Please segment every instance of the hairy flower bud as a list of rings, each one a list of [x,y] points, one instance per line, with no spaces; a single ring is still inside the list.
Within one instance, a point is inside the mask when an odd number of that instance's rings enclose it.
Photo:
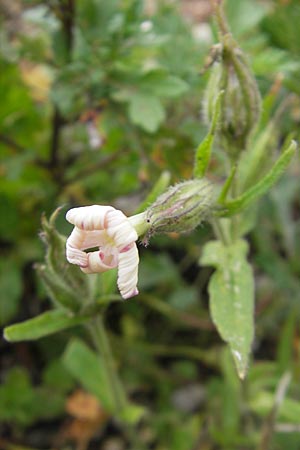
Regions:
[[[146,219],[149,225],[148,235],[150,236],[157,232],[174,232],[185,233],[191,231],[210,215],[214,207],[214,201],[213,186],[207,179],[195,179],[180,183],[169,188],[166,192],[159,196],[155,202],[146,210]]]
[[[218,93],[223,89],[224,93],[222,100],[221,112],[219,132],[223,146],[232,158],[236,159],[241,150],[245,150],[249,136],[259,119],[261,107],[261,100],[257,84],[244,54],[230,33],[223,31],[221,38],[222,43],[214,47],[215,59],[205,95],[204,100],[204,115],[207,121],[211,122],[214,103]]]

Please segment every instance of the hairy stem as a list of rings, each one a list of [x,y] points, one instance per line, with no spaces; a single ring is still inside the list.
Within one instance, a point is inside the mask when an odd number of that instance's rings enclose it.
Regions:
[[[230,240],[227,235],[221,222],[217,217],[213,217],[211,221],[212,226],[216,237],[226,246],[230,244]]]
[[[111,389],[111,393],[114,404],[114,409],[117,416],[121,417],[123,412],[127,406],[127,401],[125,392],[117,373],[109,341],[106,332],[102,316],[98,315],[90,322],[89,329],[95,347],[98,353],[101,355],[108,382]]]

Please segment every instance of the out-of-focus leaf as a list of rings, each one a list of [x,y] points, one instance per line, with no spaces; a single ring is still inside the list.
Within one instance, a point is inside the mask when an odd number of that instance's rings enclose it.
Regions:
[[[260,416],[264,417],[269,414],[274,405],[275,398],[274,397],[274,393],[262,390],[255,395],[250,398],[249,403],[250,406],[253,411]],[[295,399],[290,398],[286,397],[283,401],[279,408],[278,417],[278,421],[284,421],[296,424],[299,424],[300,410],[300,403]]]
[[[140,86],[141,90],[146,91],[155,96],[160,97],[176,97],[186,92],[189,88],[186,82],[174,76],[167,75],[163,72],[154,72],[154,71],[145,75],[140,81]]]
[[[293,364],[293,343],[296,332],[297,317],[297,313],[292,310],[285,322],[281,330],[278,348],[277,353],[277,360],[279,369],[282,373],[288,370],[290,370]]]
[[[234,0],[226,0],[226,11],[232,31],[235,36],[238,36],[251,30],[252,31],[254,27],[258,25],[259,23],[264,17],[268,9],[265,4],[256,2],[255,3],[251,0],[236,1]]]
[[[296,60],[292,60],[287,52],[274,48],[266,47],[263,51],[259,52],[253,59],[252,69],[257,76],[266,76],[279,73],[278,72],[286,75],[291,73],[295,73],[299,72],[300,66],[300,62]]]
[[[53,359],[47,366],[43,373],[43,383],[48,387],[54,389],[63,393],[69,392],[74,386],[74,381],[72,377],[69,372],[61,361],[60,359]]]
[[[293,220],[294,208],[294,204],[300,193],[299,181],[297,176],[293,177],[287,174],[270,193],[270,198],[275,208],[274,214],[276,218],[276,222],[281,235],[284,247],[290,258],[294,257],[296,261],[298,257],[297,239],[298,223]]]
[[[131,96],[129,106],[129,114],[130,118],[134,124],[141,126],[145,131],[152,133],[156,131],[164,119],[165,117],[165,112],[163,106],[158,98],[147,93],[137,92]]]
[[[277,45],[279,48],[283,48],[289,50],[295,55],[299,56],[300,46],[299,37],[297,31],[300,25],[300,6],[298,0],[291,0],[285,4],[277,3],[271,14],[267,15],[264,19],[262,24],[263,28],[269,35],[273,44]]]
[[[12,319],[16,313],[18,309],[19,302],[22,291],[22,280],[20,271],[16,263],[8,262],[1,261],[0,266],[0,325],[4,325]]]
[[[178,273],[176,267],[171,259],[165,254],[161,253],[155,255],[147,254],[143,260],[139,270],[139,285],[141,290],[144,289],[153,288],[153,286],[166,285],[174,285],[174,283],[178,283]]]
[[[169,303],[175,308],[179,310],[187,310],[197,304],[198,297],[197,292],[195,288],[191,286],[183,286],[177,288],[168,299]]]
[[[183,426],[175,425],[171,437],[171,446],[172,450],[190,450],[194,445],[197,438],[197,431],[199,428],[199,420],[196,416],[191,418],[184,421]]]
[[[121,416],[123,420],[130,424],[137,424],[145,414],[145,409],[143,406],[134,404],[129,404],[122,412]]]
[[[68,346],[63,357],[63,361],[66,367],[69,371],[83,386],[87,390],[98,398],[106,410],[113,411],[114,407],[113,400],[111,397],[111,392],[109,387],[106,373],[99,355],[97,355],[91,350],[80,340],[76,339],[71,341]]]
[[[14,368],[9,372],[5,381],[0,388],[0,415],[1,421],[7,422],[14,421],[22,425],[28,425],[32,422],[33,418],[31,414],[31,406],[34,400],[34,393],[30,383],[29,377],[26,371],[20,368]]]
[[[16,234],[18,230],[20,217],[17,210],[16,201],[14,198],[9,198],[12,196],[7,196],[3,194],[0,194],[0,218],[1,216],[0,225],[0,232],[2,239],[14,239]]]
[[[210,307],[212,318],[223,339],[229,344],[237,369],[238,373],[241,378],[245,377],[248,366],[248,362],[254,335],[254,282],[252,270],[246,259],[246,256],[248,247],[245,241],[240,240],[225,247],[220,241],[212,241],[207,243],[204,248],[200,262],[204,265],[211,265],[217,268],[212,276],[209,283]]]
[[[5,381],[0,388],[0,420],[9,424],[17,424],[23,426],[29,426],[37,420],[44,419],[49,419],[55,417],[64,411],[64,398],[54,389],[50,390],[43,386],[36,387],[32,386],[27,370],[17,367],[10,370]],[[47,408],[44,407],[47,403]]]
[[[58,309],[46,312],[29,320],[6,327],[4,331],[4,336],[7,341],[14,342],[28,340],[35,340],[85,322],[85,318],[74,316],[64,310]]]

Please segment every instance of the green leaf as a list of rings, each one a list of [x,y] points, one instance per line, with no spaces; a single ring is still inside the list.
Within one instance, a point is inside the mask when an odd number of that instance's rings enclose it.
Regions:
[[[0,422],[16,423],[23,426],[28,426],[33,422],[34,418],[31,407],[34,401],[34,392],[30,382],[28,373],[25,369],[18,367],[14,367],[8,372],[5,380],[0,388]]]
[[[29,320],[6,327],[4,331],[4,336],[7,341],[14,342],[28,340],[35,340],[82,323],[87,319],[84,317],[76,317],[71,315],[70,313],[60,309],[49,311]]]
[[[271,411],[274,406],[275,400],[274,394],[270,392],[264,390],[260,390],[256,395],[251,397],[249,403],[250,409],[260,416],[264,417],[268,415]],[[287,397],[283,399],[283,401],[279,407],[278,416],[278,421],[288,422],[298,424],[300,415],[300,405],[298,400]]]
[[[224,203],[227,197],[228,193],[236,174],[237,166],[235,165],[233,166],[232,167],[230,173],[223,186],[220,194],[218,200],[220,203]]]
[[[220,91],[217,97],[213,108],[212,117],[212,121],[209,132],[204,139],[199,145],[196,151],[194,167],[194,177],[202,178],[205,174],[210,160],[211,152],[213,143],[220,114],[222,95],[223,97],[223,91]]]
[[[1,192],[0,197],[0,215],[1,219],[0,224],[0,232],[2,239],[13,240],[15,239],[15,236],[18,232],[18,228],[20,220],[17,207],[16,200],[12,197]],[[4,161],[8,165],[6,169],[11,174],[14,169],[8,163],[12,161],[15,163],[16,156],[9,161]],[[18,169],[22,168],[22,166],[19,162]]]
[[[189,87],[188,84],[179,78],[170,75],[166,75],[163,71],[153,71],[146,74],[140,82],[141,89],[147,91],[153,95],[160,97],[175,97],[179,96],[187,91]]]
[[[121,416],[124,421],[130,424],[137,424],[142,418],[146,414],[146,410],[144,406],[133,404],[129,404],[127,407],[122,410]]]
[[[61,360],[62,359],[55,359],[51,360],[43,372],[42,379],[44,384],[48,389],[52,389],[65,394],[71,391],[75,387],[74,385],[75,383],[73,378]]]
[[[295,153],[298,144],[294,141],[292,141],[286,150],[282,154],[278,159],[269,172],[256,184],[249,189],[239,197],[235,199],[224,204],[226,211],[222,211],[221,215],[226,217],[237,213],[244,209],[256,199],[260,197],[270,190],[270,189],[279,179],[290,162]]]
[[[293,342],[295,338],[297,327],[297,323],[298,319],[296,310],[292,309],[281,329],[279,336],[279,340],[277,350],[277,357],[276,359],[279,370],[283,373],[284,372],[292,369],[294,356],[293,353]]]
[[[83,387],[96,396],[101,402],[105,409],[113,412],[114,406],[113,400],[111,397],[105,370],[99,355],[97,355],[81,341],[76,339],[69,343],[63,357],[63,361],[65,366],[74,377],[77,380],[83,385]]]
[[[251,266],[247,262],[246,257],[248,246],[244,240],[240,240],[227,246],[218,241],[213,241],[209,242],[205,245],[201,259],[201,264],[215,266],[216,270],[212,276],[209,283],[210,307],[212,318],[222,338],[229,344],[237,369],[240,378],[244,378],[247,370],[249,356],[254,335],[254,325],[253,321],[254,307],[254,280]]]
[[[150,94],[141,92],[132,95],[130,99],[129,108],[129,117],[133,123],[140,126],[145,130],[151,133],[155,132],[163,121],[165,117],[165,112],[163,107],[159,99]]]
[[[266,170],[266,169],[270,160],[270,153],[277,140],[278,121],[274,119],[275,120],[269,120],[260,133],[256,137],[249,147],[247,151],[243,153],[240,161],[238,170],[239,174],[240,186],[241,191],[248,189],[255,183]]]
[[[41,385],[36,388],[31,383],[28,372],[24,369],[20,367],[14,367],[8,372],[5,380],[0,389],[0,421],[9,423],[10,425],[15,424],[24,427],[29,426],[38,420],[56,417],[64,412],[65,397],[56,391],[55,387],[49,388]],[[47,408],[44,407],[47,403]]]
[[[15,266],[17,265],[7,261],[6,262],[2,261],[0,265],[0,273],[1,271],[0,280],[0,325],[3,325],[10,321],[13,318],[17,311],[22,290],[22,284],[21,275],[19,269]]]
[[[252,0],[245,0],[241,1],[231,0],[226,0],[226,11],[228,18],[230,26],[234,35],[239,36],[245,33],[250,30],[252,31],[258,25],[261,20],[265,15],[267,11],[267,7],[264,3],[256,2],[254,7]]]

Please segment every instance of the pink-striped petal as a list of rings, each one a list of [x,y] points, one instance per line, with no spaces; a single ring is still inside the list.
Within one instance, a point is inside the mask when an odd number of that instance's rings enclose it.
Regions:
[[[83,230],[87,231],[98,230],[102,230],[106,228],[106,216],[109,211],[114,211],[114,208],[110,206],[93,205],[91,206],[75,208],[69,210],[66,215],[66,219],[71,223],[77,227]]]
[[[107,271],[115,267],[117,267],[118,263],[117,258],[112,258],[107,264],[107,260],[101,251],[97,251],[93,252],[87,253],[88,261],[87,267],[81,267],[81,269],[84,273],[88,274],[97,273],[102,273]]]
[[[69,262],[80,266],[82,271],[86,273],[99,273],[104,272],[118,266],[118,278],[117,282],[119,290],[123,298],[126,299],[138,294],[137,288],[139,255],[135,242],[138,238],[138,234],[126,216],[120,211],[109,206],[93,205],[88,207],[74,208],[69,210],[66,216],[67,220],[75,226],[66,243],[66,255]],[[83,251],[94,247],[99,247],[99,250],[87,253]]]
[[[127,251],[119,252],[118,274],[118,278],[117,283],[119,290],[123,298],[125,299],[129,298],[138,294],[137,286],[138,276],[138,271],[139,257],[137,247],[135,243],[132,243],[132,245]]]

